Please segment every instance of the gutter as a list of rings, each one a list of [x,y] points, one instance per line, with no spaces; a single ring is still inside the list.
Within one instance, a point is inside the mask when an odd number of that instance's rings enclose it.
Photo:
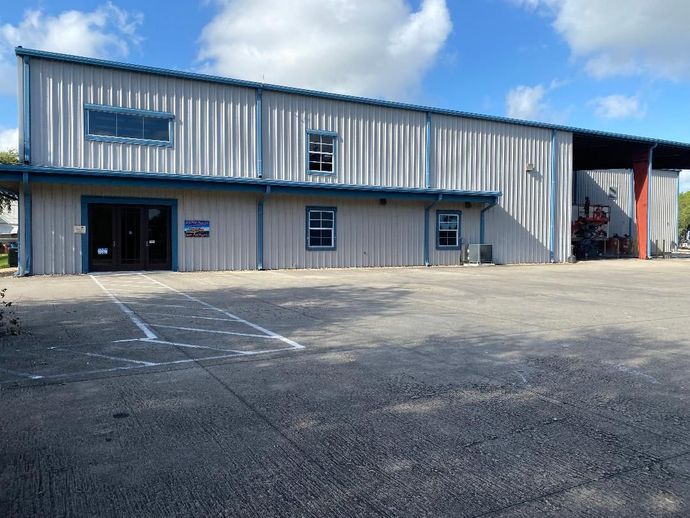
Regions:
[[[654,143],[650,148],[648,156],[648,175],[647,198],[647,247],[647,258],[652,259],[651,238],[651,221],[652,195],[652,180],[653,154],[654,150],[658,145],[658,143]]]
[[[430,266],[430,262],[429,255],[430,257],[429,244],[430,235],[429,230],[429,216],[431,209],[443,200],[443,194],[439,194],[436,200],[432,203],[424,208],[424,265],[428,267]]]
[[[557,175],[558,171],[557,136],[557,132],[554,128],[552,131],[551,152],[550,204],[549,225],[549,258],[551,263],[555,263],[555,240],[556,201],[557,193]]]
[[[256,226],[257,230],[257,257],[256,262],[257,270],[264,270],[264,203],[271,194],[271,186],[267,185],[264,192],[257,205],[257,222]]]
[[[490,209],[497,205],[497,200],[493,200],[492,202],[489,202],[487,206],[480,211],[480,244],[485,244],[485,213]]]

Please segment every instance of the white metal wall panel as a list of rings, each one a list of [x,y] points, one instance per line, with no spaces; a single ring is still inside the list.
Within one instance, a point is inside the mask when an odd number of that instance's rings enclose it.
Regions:
[[[264,130],[264,177],[292,181],[376,185],[424,188],[426,118],[425,113],[272,92],[263,92]],[[308,129],[338,132],[336,175],[311,175],[306,173],[306,133]]]
[[[39,165],[116,170],[223,176],[255,176],[255,142],[255,89],[207,83],[97,67],[31,58],[31,102],[32,164]],[[140,109],[172,112],[175,116],[173,148],[84,140],[84,103],[89,103]]]
[[[559,262],[566,262],[572,254],[571,237],[572,214],[571,213],[573,172],[572,168],[573,156],[572,133],[562,132],[557,132],[557,148],[558,152],[557,163],[558,170],[555,227],[555,254],[554,261]]]
[[[610,170],[598,170],[576,171],[575,205],[583,205],[587,196],[592,204],[607,205],[611,207],[611,219],[609,227],[610,235],[635,235],[634,214],[634,197],[632,169],[614,169]],[[609,198],[609,190],[612,186],[617,190],[617,199]],[[629,233],[632,227],[632,234]]]
[[[178,267],[181,271],[254,269],[256,264],[256,197],[252,195],[223,192],[219,191],[152,189],[128,187],[110,187],[44,184],[33,184],[32,188],[33,246],[33,274],[72,274],[81,272],[81,235],[73,234],[73,226],[81,224],[81,195],[147,198],[165,198],[178,200]],[[211,225],[210,238],[183,238],[184,219],[208,219]]]
[[[672,171],[653,170],[651,180],[651,194],[649,207],[650,237],[652,254],[674,251],[678,243],[678,195],[679,183],[678,172]]]
[[[309,268],[423,265],[423,204],[390,200],[382,206],[377,199],[364,200],[281,196],[270,197],[265,205],[265,246],[264,259],[266,268]],[[336,227],[336,251],[307,251],[305,245],[306,206],[337,206]]]
[[[480,242],[480,206],[473,203],[471,208],[467,208],[464,204],[441,204],[430,211],[429,224],[429,256],[431,265],[455,265],[462,264],[462,254],[467,245]],[[456,210],[461,212],[461,227],[460,231],[462,243],[461,250],[440,250],[436,248],[436,238],[437,212],[444,210]]]
[[[432,185],[443,189],[497,190],[503,193],[497,206],[485,213],[485,240],[493,246],[494,260],[499,263],[549,262],[550,231],[552,130],[457,117],[433,115],[431,165]],[[555,260],[564,261],[570,254],[569,220],[570,216],[570,192],[572,164],[572,134],[565,132],[557,132],[557,178],[555,250]],[[534,165],[535,171],[528,174],[525,167],[528,163]]]

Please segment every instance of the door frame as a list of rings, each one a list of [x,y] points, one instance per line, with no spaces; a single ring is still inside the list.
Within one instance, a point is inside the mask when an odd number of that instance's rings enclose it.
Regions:
[[[82,195],[81,198],[81,225],[86,226],[86,232],[81,235],[81,245],[82,273],[89,273],[89,204],[134,205],[148,205],[169,206],[171,209],[171,271],[178,271],[178,229],[177,210],[178,200],[169,198],[147,198],[125,197],[91,196]]]

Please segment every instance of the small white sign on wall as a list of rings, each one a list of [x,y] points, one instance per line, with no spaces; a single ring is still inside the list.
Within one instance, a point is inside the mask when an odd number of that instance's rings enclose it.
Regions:
[[[84,225],[75,225],[74,228],[74,233],[77,234],[85,234],[86,232],[86,226]]]

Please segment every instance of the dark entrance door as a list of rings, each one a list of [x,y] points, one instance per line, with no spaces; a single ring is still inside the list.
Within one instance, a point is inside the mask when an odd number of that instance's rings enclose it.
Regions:
[[[171,208],[166,206],[113,205],[89,204],[89,271],[147,270],[162,269],[171,269],[172,264],[171,241]]]

